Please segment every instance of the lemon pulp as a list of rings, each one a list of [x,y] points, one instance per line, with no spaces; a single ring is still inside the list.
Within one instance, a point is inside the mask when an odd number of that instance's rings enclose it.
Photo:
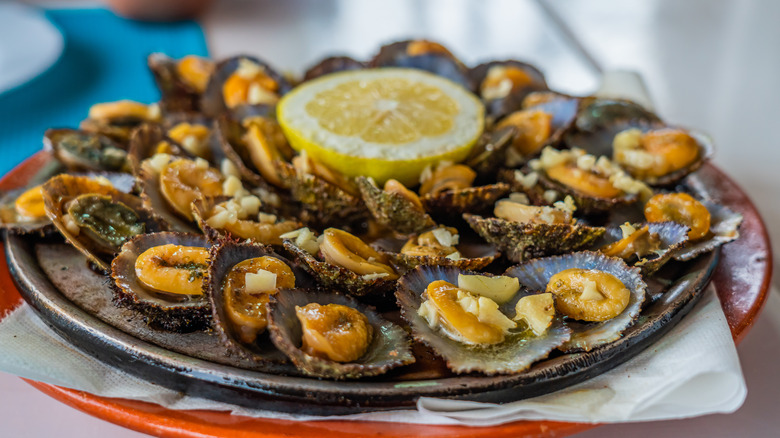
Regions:
[[[373,177],[380,185],[392,177],[408,186],[415,185],[423,169],[429,165],[443,160],[460,161],[467,156],[483,129],[484,109],[477,97],[459,85],[438,76],[415,69],[383,68],[331,74],[301,85],[282,99],[277,110],[279,122],[293,148],[305,151],[318,161],[348,176],[363,175]]]

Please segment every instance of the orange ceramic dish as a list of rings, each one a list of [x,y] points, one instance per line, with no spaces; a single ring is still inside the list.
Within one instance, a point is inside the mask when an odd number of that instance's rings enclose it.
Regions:
[[[186,437],[223,436],[261,438],[280,437],[409,437],[560,437],[580,432],[596,426],[587,424],[540,421],[522,421],[488,427],[445,426],[390,423],[338,421],[301,422],[234,416],[224,412],[208,411],[176,411],[145,402],[100,397],[87,393],[28,380],[34,387],[62,402],[97,417],[134,430],[162,437]],[[767,231],[757,211],[745,193],[721,171],[710,165],[706,165],[697,173],[722,203],[744,214],[740,239],[723,248],[719,265],[712,280],[718,285],[717,291],[735,341],[739,342],[747,333],[757,317],[767,297],[771,277],[772,257]],[[39,152],[16,168],[0,180],[0,189],[9,189],[25,185],[32,174],[51,161],[51,157],[46,152]],[[6,265],[4,253],[0,257],[0,316],[23,303]]]

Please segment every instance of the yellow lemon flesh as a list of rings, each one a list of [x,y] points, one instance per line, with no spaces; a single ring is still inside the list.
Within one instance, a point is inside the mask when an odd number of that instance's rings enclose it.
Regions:
[[[314,159],[348,176],[372,176],[380,185],[392,177],[407,186],[415,186],[424,167],[443,160],[458,162],[466,157],[482,132],[484,123],[484,108],[476,96],[459,85],[441,77],[415,69],[384,68],[334,73],[303,84],[283,98],[277,108],[277,118],[292,147],[299,151],[304,150]]]

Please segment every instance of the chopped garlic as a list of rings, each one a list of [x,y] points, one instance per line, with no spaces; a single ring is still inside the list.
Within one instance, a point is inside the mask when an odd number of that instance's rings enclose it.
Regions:
[[[636,233],[636,228],[632,226],[629,222],[627,222],[622,225],[620,225],[620,228],[622,233],[622,237],[623,239],[627,238],[633,234],[635,231]]]
[[[242,212],[245,216],[252,216],[258,214],[261,203],[260,199],[258,197],[251,195],[240,198],[239,202],[241,206]]]
[[[298,159],[293,159],[293,163],[295,167],[297,172],[305,175],[312,174],[311,163],[306,150],[302,150],[297,158]]]
[[[381,273],[374,273],[362,275],[361,278],[366,281],[371,281],[389,276],[389,273],[383,273],[385,272]]]
[[[571,196],[567,195],[563,201],[558,201],[553,204],[553,207],[559,210],[563,211],[572,215],[577,209],[573,199]]]
[[[209,168],[209,162],[206,160],[202,158],[199,157],[195,159],[195,167],[199,169],[203,169],[204,170]]]
[[[481,296],[478,301],[479,310],[477,316],[481,323],[482,322],[497,327],[507,332],[508,330],[516,327],[516,323],[510,319],[500,311],[497,303],[489,298]]]
[[[555,314],[554,301],[551,293],[541,293],[543,294],[529,295],[524,297],[519,300],[515,306],[516,316],[513,318],[518,321],[522,319],[535,335],[540,336],[544,333],[551,324]]]
[[[153,103],[147,106],[147,120],[151,121],[155,121],[160,119],[162,115],[161,109],[159,105],[157,103]]]
[[[193,154],[199,156],[205,155],[208,151],[206,142],[202,141],[195,135],[187,135],[182,139],[181,144],[184,149]]]
[[[260,269],[255,273],[248,272],[245,276],[245,293],[264,293],[276,290],[277,274],[263,269]]]
[[[600,301],[606,298],[598,289],[598,286],[596,282],[591,280],[583,280],[583,291],[579,298],[580,300],[587,301]]]
[[[485,87],[482,91],[482,95],[483,99],[488,100],[493,100],[501,98],[508,96],[512,89],[513,85],[512,79],[507,78],[503,78],[496,86],[490,87]]]
[[[319,247],[321,243],[321,239],[315,238],[314,234],[307,226],[281,235],[280,238],[294,240],[295,245],[313,255],[319,251]]]
[[[243,185],[238,177],[232,176],[227,177],[223,183],[223,193],[228,196],[235,197],[239,197],[245,194],[246,190],[244,189]]]
[[[445,228],[439,228],[432,230],[432,232],[438,243],[445,247],[451,247],[457,245],[459,242],[459,235],[450,233],[450,231]]]
[[[432,301],[428,299],[421,303],[421,304],[417,311],[418,315],[422,317],[431,328],[436,328],[439,324],[439,316],[438,311],[435,305]]]
[[[647,185],[640,181],[633,179],[624,172],[621,171],[610,176],[609,181],[614,187],[626,193],[633,194],[638,194],[644,198],[648,198],[652,196],[652,190]]]
[[[261,223],[270,224],[274,224],[277,222],[278,218],[276,215],[264,213],[265,212],[259,212],[258,215],[258,221]]]
[[[423,170],[420,175],[419,181],[421,185],[422,184],[429,180],[433,175],[432,165],[427,165]]]
[[[232,176],[237,177],[235,178],[240,178],[240,174],[238,168],[228,159],[226,158],[221,161],[220,170],[223,176],[227,177]]]
[[[246,80],[251,80],[255,78],[260,73],[264,72],[264,68],[260,65],[249,59],[245,58],[240,58],[238,66],[235,71],[235,74]]]
[[[593,167],[593,171],[606,176],[610,176],[618,172],[622,172],[622,170],[608,159],[606,156],[600,156]]]
[[[555,202],[558,198],[559,197],[559,193],[557,191],[553,190],[546,190],[543,194],[543,198],[547,203],[551,204]]]
[[[538,172],[530,172],[526,175],[521,172],[520,170],[516,170],[514,175],[516,180],[521,184],[524,188],[529,189],[533,187],[537,184],[539,176]]]
[[[640,146],[642,133],[640,129],[632,128],[620,132],[616,134],[613,140],[613,152],[621,151],[633,149],[638,149]]]
[[[509,194],[508,199],[512,202],[521,204],[528,205],[530,201],[529,200],[527,196],[523,193],[514,192]]]
[[[596,162],[596,157],[590,154],[586,154],[581,156],[577,158],[577,165],[580,169],[588,171],[593,168]]]
[[[252,83],[249,87],[247,97],[247,103],[253,105],[268,103],[275,103],[279,98],[272,92],[267,90],[258,83]]]
[[[113,185],[111,181],[107,178],[106,177],[101,175],[98,175],[91,178],[98,183],[105,186],[109,187],[113,187]]]
[[[515,148],[509,147],[506,152],[505,162],[507,167],[517,167],[525,161],[525,157],[519,152]]]
[[[164,153],[159,153],[146,160],[146,162],[153,171],[158,174],[162,172],[168,164],[172,158],[170,154]]]
[[[232,213],[221,207],[216,207],[215,209],[216,213],[212,214],[206,221],[207,224],[213,228],[220,229],[224,228],[227,225],[236,221],[231,222],[231,218],[233,217]]]
[[[263,188],[254,188],[251,192],[260,198],[263,203],[273,206],[278,207],[281,205],[281,199],[279,195],[268,190]]]
[[[613,158],[615,161],[634,168],[644,170],[649,169],[658,164],[663,163],[663,158],[652,154],[644,150],[641,145],[642,132],[638,129],[634,128],[620,132],[614,137],[613,144]]]
[[[454,251],[454,252],[446,256],[447,259],[456,260],[460,260],[462,259],[461,255],[459,251]]]
[[[558,150],[550,146],[548,146],[543,149],[539,159],[539,166],[543,169],[551,168],[552,167],[579,159],[579,157],[586,153],[580,149],[562,150]]]
[[[473,275],[459,274],[457,282],[459,288],[477,295],[486,297],[501,304],[510,300],[517,292],[520,288],[519,280],[515,277],[503,276],[490,276],[477,274]]]
[[[72,216],[68,213],[63,216],[63,222],[67,231],[71,233],[72,235],[77,236],[80,234],[80,227]]]

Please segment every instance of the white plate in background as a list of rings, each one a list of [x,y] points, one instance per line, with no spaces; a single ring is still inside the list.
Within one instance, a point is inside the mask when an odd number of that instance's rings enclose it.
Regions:
[[[0,94],[25,83],[43,73],[57,61],[64,48],[64,38],[58,29],[48,20],[40,9],[17,3],[0,3]]]

